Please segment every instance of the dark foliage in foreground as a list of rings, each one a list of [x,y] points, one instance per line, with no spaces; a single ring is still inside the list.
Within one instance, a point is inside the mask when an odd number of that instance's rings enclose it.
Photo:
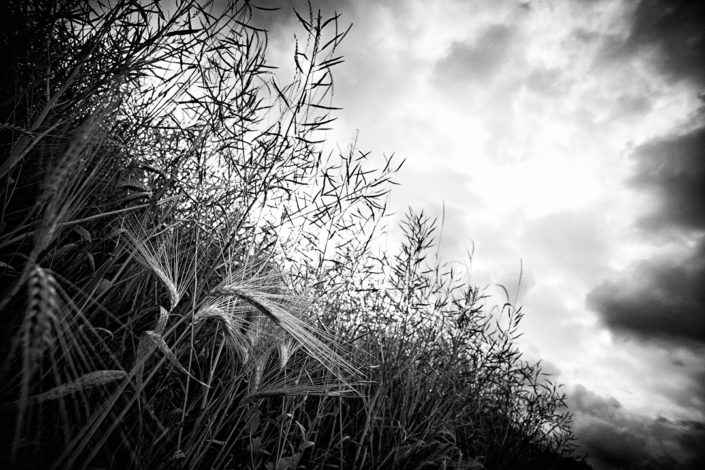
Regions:
[[[514,343],[522,313],[510,303],[487,309],[482,291],[469,284],[465,272],[432,260],[435,225],[422,214],[410,212],[404,224],[405,240],[394,256],[377,255],[375,239],[383,228],[386,197],[400,163],[391,158],[378,163],[353,147],[336,155],[323,153],[322,135],[334,119],[331,69],[343,60],[334,53],[345,34],[337,19],[299,13],[302,35],[296,43],[294,76],[282,83],[265,60],[266,33],[250,25],[253,5],[242,1],[219,6],[183,0],[167,7],[157,1],[117,0],[110,2],[21,0],[1,2],[0,49],[9,60],[0,74],[0,185],[3,201],[0,223],[0,306],[4,327],[0,333],[0,467],[21,469],[324,468],[585,468],[572,458],[572,437],[562,395],[535,364],[525,363]]]

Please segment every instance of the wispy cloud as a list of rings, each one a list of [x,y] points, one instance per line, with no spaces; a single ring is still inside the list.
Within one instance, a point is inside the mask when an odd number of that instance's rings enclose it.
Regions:
[[[468,81],[484,81],[495,79],[511,56],[512,49],[516,44],[516,31],[513,27],[502,24],[496,24],[486,27],[476,40],[471,43],[460,41],[455,41],[451,43],[447,54],[436,64],[434,73],[438,82],[445,85],[462,83]]]

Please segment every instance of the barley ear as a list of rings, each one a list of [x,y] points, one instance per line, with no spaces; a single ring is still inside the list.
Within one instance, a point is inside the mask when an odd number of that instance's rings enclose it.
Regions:
[[[57,298],[56,281],[52,275],[39,266],[35,266],[30,272],[27,291],[28,304],[22,328],[22,336],[23,352],[25,359],[25,367],[24,374],[32,372],[26,368],[33,369],[36,363],[41,357],[46,349],[53,343],[52,328],[56,320]]]
[[[153,331],[148,331],[144,333],[148,339],[161,351],[170,362],[180,370],[192,378],[192,379],[206,387],[210,387],[207,384],[197,379],[181,364],[176,356],[167,344],[161,335]]]
[[[89,389],[123,379],[128,376],[124,370],[101,370],[85,374],[73,381],[59,385],[43,393],[29,397],[26,404],[35,404],[60,398],[80,391]],[[14,407],[19,405],[21,401],[17,401],[6,404],[3,404],[0,408]]]
[[[19,437],[24,421],[26,408],[29,402],[30,380],[35,371],[37,364],[44,352],[53,343],[52,332],[52,325],[54,324],[57,301],[56,280],[40,266],[36,265],[30,270],[27,287],[27,307],[20,334],[22,349],[22,373],[20,389],[20,397],[18,401],[19,410],[15,428],[15,435]],[[12,450],[13,459],[17,449],[15,440]]]
[[[142,336],[139,341],[135,361],[134,371],[136,383],[136,390],[138,394],[142,392],[143,384],[144,364],[152,349],[152,347],[146,337]]]
[[[161,335],[164,331],[166,327],[169,315],[169,311],[167,311],[164,307],[160,306],[160,313],[159,317],[155,331],[156,333]]]

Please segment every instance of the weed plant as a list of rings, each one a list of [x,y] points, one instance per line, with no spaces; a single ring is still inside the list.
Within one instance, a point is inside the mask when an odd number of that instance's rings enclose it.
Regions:
[[[347,32],[337,17],[324,18],[312,10],[296,13],[300,24],[294,59],[294,76],[282,83],[265,57],[267,33],[253,25],[254,2],[219,2],[136,0],[8,0],[0,3],[0,49],[5,60],[0,77],[0,192],[0,312],[4,326],[0,332],[0,467],[11,469],[261,469],[564,468],[574,464],[570,420],[560,390],[542,375],[539,365],[525,362],[515,344],[522,312],[510,303],[489,309],[482,290],[472,286],[465,273],[433,259],[435,221],[411,210],[404,223],[405,240],[395,255],[380,254],[375,240],[384,229],[387,196],[402,161],[389,157],[379,166],[356,148],[325,154],[324,137],[338,110],[332,104],[332,69],[343,61],[336,51]]]

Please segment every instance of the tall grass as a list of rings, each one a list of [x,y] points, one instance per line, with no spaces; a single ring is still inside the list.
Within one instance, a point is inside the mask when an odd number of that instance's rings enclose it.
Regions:
[[[573,465],[570,423],[559,388],[542,376],[539,365],[526,363],[514,343],[522,313],[510,303],[488,309],[483,293],[455,270],[429,257],[434,244],[434,222],[411,211],[404,225],[406,240],[395,255],[378,254],[374,242],[385,226],[385,200],[401,162],[391,157],[380,168],[354,147],[338,154],[324,153],[325,131],[334,120],[332,69],[343,61],[335,52],[347,32],[336,17],[325,19],[313,11],[297,13],[300,24],[292,78],[283,84],[266,61],[267,32],[252,25],[252,2],[143,1],[11,0],[0,5],[2,56],[10,58],[0,76],[1,211],[0,216],[0,312],[4,326],[0,335],[0,466],[13,469],[164,468],[547,468]]]

